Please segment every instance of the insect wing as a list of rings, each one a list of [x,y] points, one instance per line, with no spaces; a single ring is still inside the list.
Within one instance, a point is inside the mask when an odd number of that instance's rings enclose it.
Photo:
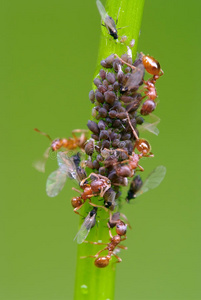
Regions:
[[[90,215],[88,214],[83,223],[81,226],[81,227],[74,239],[74,240],[77,239],[77,243],[79,244],[83,243],[84,239],[85,240],[89,233],[91,229],[95,224],[95,219],[96,215],[95,213],[92,217],[88,216]]]
[[[46,191],[48,196],[50,197],[54,197],[58,195],[59,193],[63,188],[66,181],[67,177],[66,173],[62,172],[60,168],[59,169],[53,172],[48,176],[46,184]]]
[[[57,159],[59,167],[59,168],[61,172],[66,174],[66,176],[72,179],[79,181],[79,177],[78,177],[75,164],[72,158],[67,156],[64,152],[58,152],[57,155]]]
[[[103,21],[105,22],[105,20],[108,16],[108,15],[105,10],[104,6],[102,4],[99,0],[96,1],[97,7],[98,9],[100,14]]]
[[[160,122],[160,118],[152,114],[150,114],[150,116],[153,121],[152,123],[147,122],[145,121],[141,126],[140,124],[140,128],[142,131],[146,130],[156,135],[160,134],[159,133],[159,128],[158,130],[157,126]]]
[[[33,166],[37,171],[42,172],[44,173],[45,171],[45,167],[47,160],[49,156],[50,147],[48,147],[46,151],[45,151],[43,155],[40,159],[35,161],[34,163],[33,161]]]
[[[161,166],[156,167],[148,176],[144,182],[141,188],[136,194],[135,196],[137,197],[146,192],[150,190],[155,188],[160,185],[160,184],[164,178],[166,173],[166,167],[161,165]]]

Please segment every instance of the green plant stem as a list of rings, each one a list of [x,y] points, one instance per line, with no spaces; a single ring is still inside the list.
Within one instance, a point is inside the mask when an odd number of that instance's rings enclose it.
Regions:
[[[78,244],[77,259],[76,279],[75,286],[75,293],[74,300],[81,300],[85,299],[90,300],[110,300],[114,299],[115,275],[116,264],[113,262],[117,259],[112,259],[107,267],[103,269],[97,268],[94,264],[95,258],[90,258],[80,259],[81,256],[95,255],[99,250],[104,248],[104,245],[101,246],[87,243]],[[135,44],[132,50],[133,58],[135,58],[137,51],[137,47],[141,23],[144,4],[144,0],[108,0],[106,4],[106,10],[109,16],[112,16],[115,21],[118,15],[118,21],[117,28],[124,27],[124,28],[118,30],[119,37],[126,35],[127,37],[127,41],[135,40]],[[114,52],[120,56],[127,51],[126,45],[116,41],[109,35],[105,27],[101,26],[102,33],[98,58],[98,64],[95,75],[97,75],[100,69],[100,61]],[[96,242],[101,240],[105,243],[109,242],[109,235],[107,225],[108,214],[102,209],[98,210],[97,226],[94,227],[89,234],[87,240]],[[85,216],[93,208],[85,204],[82,213]],[[106,255],[107,252],[104,252],[100,255]],[[80,224],[84,221],[81,218]],[[93,201],[97,201],[94,197]],[[98,204],[100,205],[101,201],[99,201]]]

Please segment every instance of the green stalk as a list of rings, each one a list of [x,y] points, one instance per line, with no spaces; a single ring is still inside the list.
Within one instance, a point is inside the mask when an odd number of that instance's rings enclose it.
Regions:
[[[103,269],[97,268],[94,263],[95,258],[90,258],[80,259],[81,256],[95,255],[99,250],[105,247],[87,243],[78,244],[77,259],[77,265],[74,300],[81,300],[85,299],[90,300],[110,300],[114,299],[115,275],[116,264],[113,262],[117,259],[111,259],[109,266]],[[134,60],[137,52],[137,47],[141,23],[144,4],[144,0],[108,0],[106,4],[106,10],[109,16],[111,16],[115,21],[118,16],[118,21],[117,28],[122,27],[126,27],[118,30],[119,40],[121,36],[127,35],[127,41],[135,40],[135,44],[132,50]],[[98,64],[95,75],[97,75],[100,69],[100,61],[114,52],[120,56],[127,51],[126,45],[116,42],[108,33],[105,27],[101,26],[102,32],[98,60]],[[108,214],[103,209],[99,209],[97,221],[98,226],[94,227],[89,234],[87,240],[96,242],[101,240],[105,243],[109,243],[109,235],[107,225]],[[85,204],[82,213],[85,217],[92,208],[88,205]],[[100,254],[102,255],[106,255],[107,251]],[[100,205],[103,202],[99,200],[98,204]],[[97,201],[94,197],[93,202]],[[83,221],[81,218],[80,226]]]

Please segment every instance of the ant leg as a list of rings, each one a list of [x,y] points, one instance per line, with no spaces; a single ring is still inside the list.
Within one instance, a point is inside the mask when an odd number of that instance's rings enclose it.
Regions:
[[[109,229],[109,234],[112,240],[113,236],[111,232],[111,229],[109,223],[107,223],[107,225]]]
[[[131,128],[136,139],[137,140],[139,140],[139,138],[135,130],[134,129],[132,124],[131,123],[130,118],[128,112],[126,112],[129,124]]]
[[[118,263],[122,262],[122,259],[120,257],[113,253],[114,256],[116,257],[117,261],[113,263]]]
[[[78,210],[83,206],[85,202],[83,203],[79,206],[75,208],[74,207],[74,212],[82,217],[84,217],[76,210]]]
[[[125,246],[123,245],[119,245],[116,247],[122,249],[126,250],[129,249]]]
[[[79,193],[80,194],[82,194],[79,190],[73,187],[72,186],[72,190],[73,190]]]
[[[98,207],[104,209],[107,213],[108,211],[109,210],[105,207],[101,205],[99,205],[92,203],[89,199],[89,202],[88,203],[94,207]],[[95,195],[90,196],[92,197]]]
[[[127,239],[127,236],[123,237],[125,238],[121,238],[121,241],[123,241]]]
[[[83,258],[81,259],[89,257],[96,258],[100,255],[99,254],[105,250],[107,250],[107,247],[105,247],[105,248],[97,252],[95,255],[91,256],[82,256],[79,258]]]
[[[140,171],[144,171],[144,168],[142,166],[138,165],[138,166],[140,170]]]
[[[115,55],[122,63],[127,65],[128,66],[132,69],[136,69],[137,68],[132,65],[128,63],[123,60],[116,54]]]

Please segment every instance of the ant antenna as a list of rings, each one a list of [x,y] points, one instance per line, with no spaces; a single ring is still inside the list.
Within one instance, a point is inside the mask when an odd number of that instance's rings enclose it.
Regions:
[[[52,141],[51,137],[47,134],[43,132],[36,128],[34,128],[34,130],[42,135],[46,136],[51,142],[52,142]]]

